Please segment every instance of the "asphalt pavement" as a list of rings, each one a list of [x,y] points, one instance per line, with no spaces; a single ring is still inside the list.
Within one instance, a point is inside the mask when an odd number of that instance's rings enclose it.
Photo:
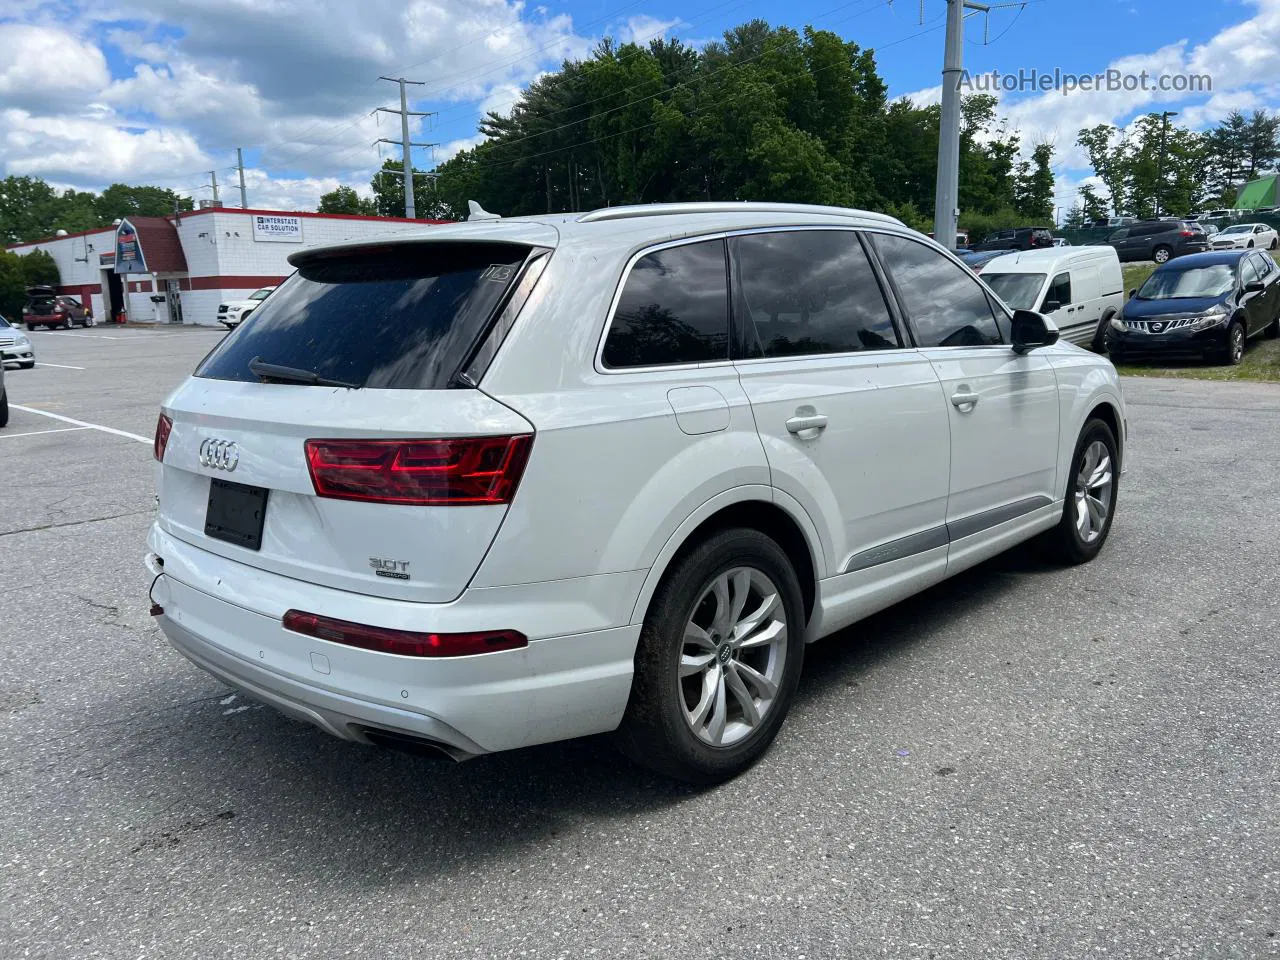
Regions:
[[[1110,542],[1094,564],[1068,571],[1043,566],[1025,551],[1014,551],[809,649],[797,705],[772,750],[754,770],[718,789],[696,792],[629,767],[602,738],[485,757],[455,766],[338,741],[237,696],[172,652],[150,620],[142,559],[154,502],[150,441],[160,401],[219,339],[217,331],[98,328],[33,334],[39,367],[5,373],[13,412],[0,446],[0,958],[616,958],[1251,958],[1280,956],[1280,386],[1130,379],[1130,461]]]

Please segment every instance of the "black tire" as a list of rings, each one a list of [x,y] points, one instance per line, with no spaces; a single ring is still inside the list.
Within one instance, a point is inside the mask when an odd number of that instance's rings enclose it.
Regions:
[[[1236,320],[1230,324],[1227,333],[1227,343],[1224,356],[1226,364],[1233,366],[1242,364],[1247,339],[1243,322]]]
[[[27,323],[25,328],[29,331],[36,331],[36,325],[31,323]]]
[[[1167,246],[1161,245],[1154,248],[1152,252],[1152,260],[1159,265],[1167,262],[1172,258],[1172,250]]]
[[[1268,249],[1273,251],[1280,247],[1280,239],[1274,239],[1270,244]]]
[[[786,554],[772,539],[755,530],[737,528],[717,532],[692,548],[668,570],[649,606],[639,640],[631,694],[622,723],[614,736],[618,748],[635,763],[676,779],[702,786],[723,782],[746,770],[764,753],[782,725],[791,704],[802,667],[805,629],[803,600],[796,574]],[[685,715],[686,706],[679,671],[686,629],[696,605],[717,577],[738,567],[751,567],[765,574],[777,589],[786,618],[787,633],[782,671],[773,700],[755,730],[730,746],[715,746],[697,737]]]
[[[1090,348],[1096,353],[1105,355],[1108,351],[1107,342],[1107,333],[1109,329],[1111,319],[1115,316],[1116,312],[1113,310],[1109,310],[1102,317],[1096,331]]]
[[[9,420],[9,408],[7,394],[6,390],[0,389],[0,427],[5,427]]]
[[[1079,565],[1093,560],[1105,545],[1114,517],[1119,492],[1120,460],[1116,439],[1109,425],[1100,419],[1092,419],[1085,424],[1076,445],[1065,490],[1063,517],[1058,525],[1044,534],[1041,544],[1048,560],[1065,565]],[[1077,496],[1078,479],[1087,450],[1097,440],[1106,447],[1111,463],[1111,480],[1109,509],[1099,536],[1090,541],[1085,539],[1077,525]]]

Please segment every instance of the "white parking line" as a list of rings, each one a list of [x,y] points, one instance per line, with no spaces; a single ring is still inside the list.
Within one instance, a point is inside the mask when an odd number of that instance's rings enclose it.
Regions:
[[[13,434],[9,433],[0,433],[0,440],[39,435],[67,432],[75,432],[90,429],[88,426],[79,426],[77,427],[53,428],[47,430],[33,431]]]
[[[50,331],[42,331],[50,336],[88,338],[94,339],[123,340],[131,338],[104,335],[76,333],[65,331],[54,332]]]
[[[21,405],[11,403],[10,408],[40,415],[71,424],[81,428],[92,429],[134,440],[149,445],[153,444],[153,439],[118,429],[74,419],[69,417]]]
[[[37,362],[36,367],[54,367],[66,369],[80,370],[81,371],[85,370],[86,368],[78,366],[67,365],[43,362]]]

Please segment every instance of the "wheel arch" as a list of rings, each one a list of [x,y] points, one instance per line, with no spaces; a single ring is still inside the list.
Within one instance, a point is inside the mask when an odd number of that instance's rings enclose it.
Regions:
[[[1122,468],[1126,454],[1125,450],[1124,421],[1119,411],[1110,399],[1104,399],[1093,405],[1085,419],[1085,424],[1094,419],[1100,419],[1109,426],[1116,441]]]
[[[642,622],[653,597],[666,574],[684,554],[712,533],[732,527],[755,529],[775,540],[791,560],[800,584],[805,607],[806,623],[811,620],[816,607],[818,582],[825,574],[817,529],[802,507],[780,492],[772,489],[752,486],[727,491],[708,501],[681,524],[665,543],[645,580],[632,611],[631,623]]]

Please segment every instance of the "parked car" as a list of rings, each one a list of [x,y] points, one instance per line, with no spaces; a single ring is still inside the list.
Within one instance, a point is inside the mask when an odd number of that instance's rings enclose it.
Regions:
[[[1088,562],[1107,541],[1125,452],[1125,405],[1112,364],[1059,341],[1055,327],[1033,311],[1011,312],[950,252],[884,214],[783,204],[709,203],[645,206],[452,225],[292,253],[296,270],[235,336],[225,338],[163,404],[155,436],[160,505],[148,542],[157,623],[173,645],[200,667],[255,697],[350,741],[414,744],[455,758],[609,731],[629,757],[672,776],[706,784],[736,775],[765,751],[792,705],[807,641],[826,636],[1039,533],[1062,562]]]
[[[984,281],[1010,308],[1036,311],[1052,317],[1063,338],[1079,345],[1101,350],[1105,347],[1105,336],[1111,319],[1124,305],[1124,285],[1121,267],[1116,251],[1110,247],[1090,246],[1077,248],[1042,250],[1006,254],[988,263],[981,274]]]
[[[975,273],[981,273],[987,264],[998,258],[1008,255],[1009,251],[1005,250],[992,250],[983,252],[965,251],[958,251],[956,256]]]
[[[1138,221],[1133,217],[1121,216],[1123,217],[1116,217],[1097,219],[1089,222],[1086,226],[1097,229],[1102,228],[1118,228]]]
[[[1223,251],[1189,256],[1160,266],[1130,298],[1120,315],[1112,320],[1107,342],[1114,361],[1177,358],[1215,359],[1236,365],[1242,361],[1247,339],[1263,333],[1274,338],[1280,333],[1280,269],[1268,254],[1257,251]]]
[[[993,250],[1024,250],[1053,247],[1053,236],[1049,229],[1041,227],[1020,227],[1015,229],[997,231],[989,235],[980,243],[971,245],[970,249],[977,252]]]
[[[5,317],[0,316],[0,366],[6,363],[14,363],[23,368],[29,369],[35,366],[34,351],[29,337],[19,330],[11,325]]]
[[[1065,237],[1053,237],[1053,246],[1058,248],[1071,246],[1070,242]]]
[[[1204,219],[1219,219],[1232,220],[1239,219],[1241,212],[1233,209],[1216,209],[1204,214]]]
[[[1214,237],[1221,232],[1220,228],[1214,224],[1205,222],[1200,225],[1207,237],[1211,244]]]
[[[48,286],[35,286],[27,289],[28,303],[23,307],[22,319],[28,330],[33,330],[40,326],[65,329],[73,326],[87,327],[92,325],[92,321],[80,303],[71,297],[57,294],[55,288]]]
[[[1273,250],[1280,246],[1280,237],[1275,229],[1261,223],[1242,223],[1229,226],[1222,230],[1211,239],[1212,250],[1249,249],[1255,248]]]
[[[217,320],[229,329],[234,329],[258,307],[276,287],[268,286],[255,291],[250,297],[244,300],[232,301],[220,304],[217,315]]]
[[[1198,223],[1175,219],[1141,221],[1119,229],[1107,237],[1107,243],[1116,249],[1121,262],[1154,261],[1159,264],[1176,257],[1208,250],[1208,241],[1203,229]]]

